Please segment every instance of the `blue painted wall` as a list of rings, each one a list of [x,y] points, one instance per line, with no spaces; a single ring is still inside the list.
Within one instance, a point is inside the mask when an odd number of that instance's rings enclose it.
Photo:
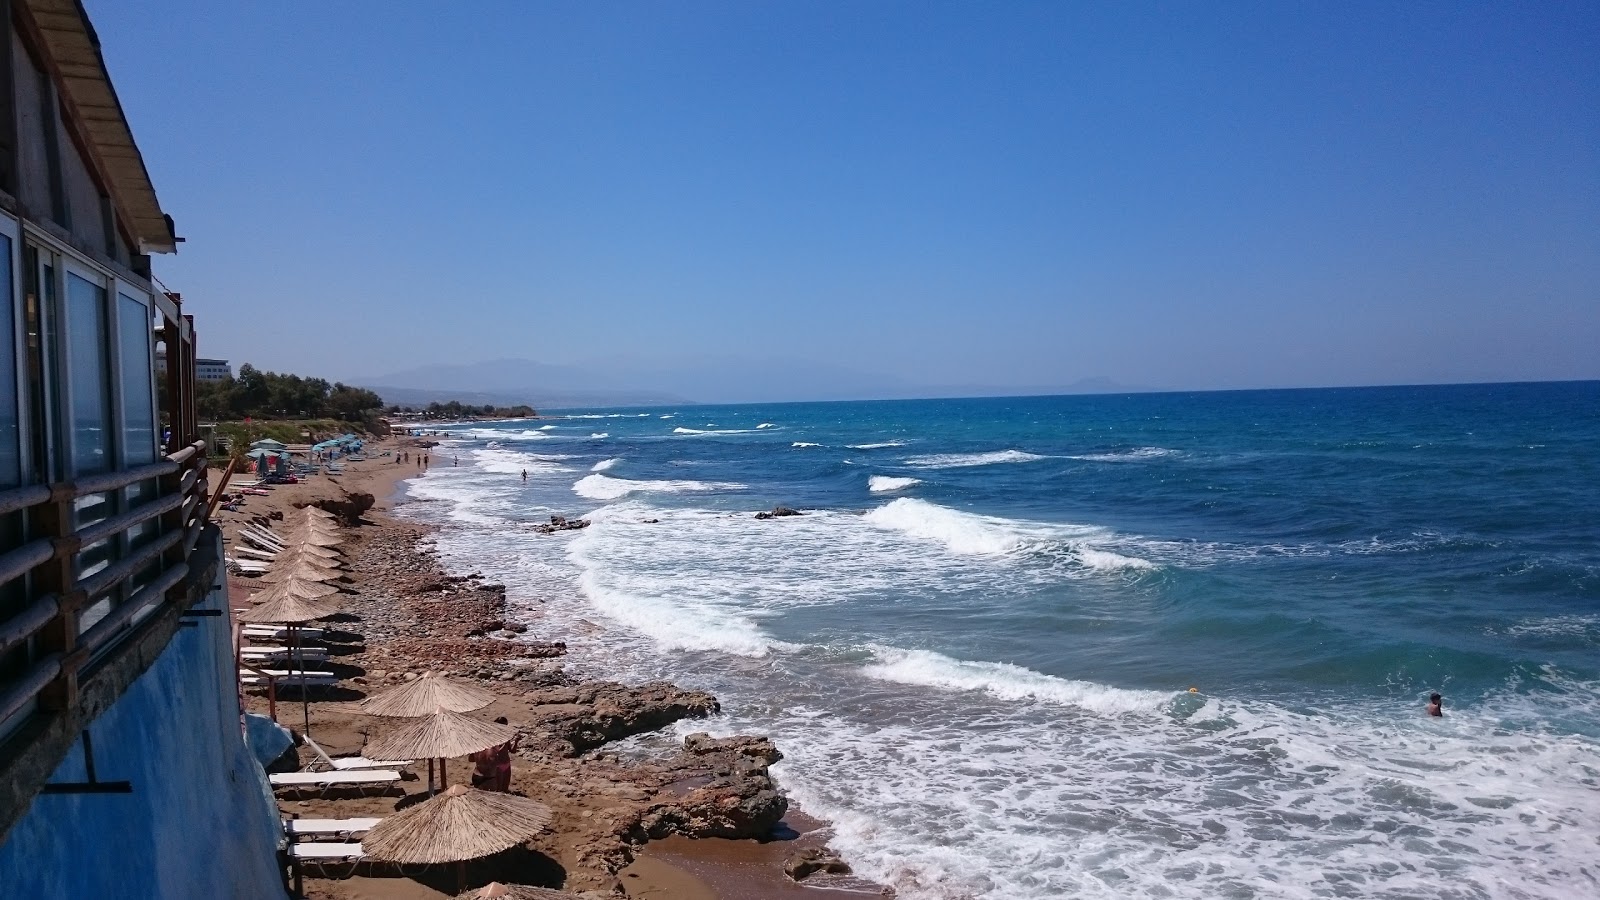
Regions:
[[[281,822],[267,778],[243,740],[227,614],[179,630],[165,651],[116,703],[90,725],[98,779],[132,781],[133,794],[39,796],[0,848],[0,896],[23,898],[120,898],[283,900],[285,895],[275,861]],[[50,778],[54,782],[86,781],[81,740]],[[200,607],[227,610],[225,588],[218,586]]]

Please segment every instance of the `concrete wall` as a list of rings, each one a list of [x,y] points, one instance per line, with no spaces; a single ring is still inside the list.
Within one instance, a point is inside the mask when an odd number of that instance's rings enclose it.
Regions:
[[[283,900],[285,895],[275,861],[281,827],[269,783],[242,736],[227,614],[179,630],[160,657],[111,707],[90,725],[98,780],[131,780],[133,793],[39,795],[0,848],[0,895],[21,898],[239,898],[243,900]],[[54,783],[83,782],[86,777],[81,740],[49,779]],[[224,590],[219,586],[198,608],[228,609]]]

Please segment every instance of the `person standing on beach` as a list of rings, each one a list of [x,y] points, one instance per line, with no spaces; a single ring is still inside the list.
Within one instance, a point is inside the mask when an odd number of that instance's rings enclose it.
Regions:
[[[1427,715],[1431,717],[1442,717],[1442,698],[1439,693],[1435,692],[1430,695],[1429,702],[1427,706]]]
[[[511,787],[512,766],[510,754],[516,749],[520,739],[519,735],[509,742],[486,750],[471,754],[469,758],[475,763],[475,769],[471,780],[474,787],[490,791],[509,792]],[[495,723],[503,725],[509,724],[505,716],[495,718]]]

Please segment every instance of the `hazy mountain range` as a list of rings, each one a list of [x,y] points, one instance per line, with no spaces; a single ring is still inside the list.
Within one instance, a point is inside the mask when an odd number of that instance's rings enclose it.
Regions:
[[[674,365],[608,361],[585,365],[557,365],[521,359],[504,359],[465,364],[440,364],[350,380],[379,393],[387,403],[411,405],[458,400],[464,403],[508,405],[525,403],[542,408],[761,402],[1135,392],[1151,388],[1118,384],[1106,378],[1083,379],[1069,384],[1029,386],[918,384],[896,377],[835,366],[781,359],[701,358],[689,363]]]

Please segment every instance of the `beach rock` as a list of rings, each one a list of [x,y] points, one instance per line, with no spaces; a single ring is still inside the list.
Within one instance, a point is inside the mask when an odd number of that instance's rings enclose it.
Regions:
[[[571,756],[599,747],[608,742],[661,728],[685,718],[703,718],[720,710],[714,696],[704,692],[683,690],[671,684],[659,682],[630,687],[608,682],[594,682],[568,688],[531,692],[525,696],[532,705],[532,731],[548,735],[541,743],[550,752]]]
[[[694,733],[684,738],[684,751],[699,756],[714,754],[731,754],[737,757],[758,760],[763,768],[781,760],[783,756],[771,739],[764,736],[737,736],[720,739],[712,738],[708,733]]]
[[[767,520],[782,517],[798,516],[803,515],[801,512],[785,506],[779,505],[769,512],[760,512],[756,514],[755,518],[759,520]]]
[[[836,854],[824,848],[811,847],[803,849],[789,858],[784,865],[784,871],[792,880],[800,881],[819,871],[835,874],[851,874],[853,869]]]
[[[528,632],[528,627],[526,624],[517,622],[506,622],[503,626],[505,630],[514,634],[521,634]]]
[[[360,524],[361,516],[375,505],[375,497],[369,493],[344,491],[342,497],[334,498],[323,498],[315,501],[312,505],[334,514],[344,525],[353,527]]]

